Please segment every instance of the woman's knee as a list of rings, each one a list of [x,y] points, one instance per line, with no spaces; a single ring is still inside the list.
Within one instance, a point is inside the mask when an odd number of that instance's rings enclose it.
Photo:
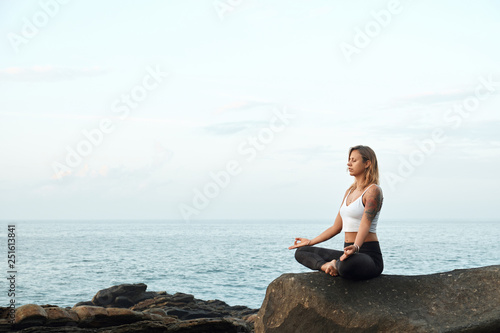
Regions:
[[[355,258],[353,257],[347,259],[343,261],[339,261],[337,265],[337,269],[340,276],[350,279],[368,279],[380,275],[379,271],[371,259],[363,256],[359,256]]]
[[[355,265],[351,265],[348,261],[341,261],[339,260],[336,265],[337,270],[339,275],[342,277],[350,278],[355,272]]]
[[[304,246],[296,249],[295,254],[295,258],[297,261],[301,261],[298,259],[301,258],[308,252],[309,252],[310,246]]]
[[[300,246],[302,247],[298,247],[295,251],[295,258],[297,258],[297,255],[305,254],[303,253],[307,252],[307,249],[305,249],[311,246],[309,246]]]

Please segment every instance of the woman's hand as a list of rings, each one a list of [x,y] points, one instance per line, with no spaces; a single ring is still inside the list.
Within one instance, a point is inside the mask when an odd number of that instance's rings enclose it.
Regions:
[[[288,249],[291,250],[291,249],[295,249],[299,247],[306,246],[310,244],[310,240],[305,238],[295,238],[294,245],[289,247]]]
[[[341,261],[343,261],[346,259],[350,256],[354,254],[358,251],[356,246],[354,245],[350,245],[344,248],[344,253],[340,258]]]

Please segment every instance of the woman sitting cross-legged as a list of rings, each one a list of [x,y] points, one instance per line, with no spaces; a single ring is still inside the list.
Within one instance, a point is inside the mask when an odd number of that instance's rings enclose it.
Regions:
[[[295,255],[296,260],[310,269],[323,271],[333,276],[339,276],[351,279],[369,279],[379,276],[383,270],[383,260],[376,232],[377,223],[382,205],[383,195],[379,183],[378,165],[376,155],[370,147],[360,145],[350,148],[347,165],[350,175],[356,179],[346,192],[338,214],[333,225],[316,237],[310,240],[305,238],[295,238],[294,245],[288,249],[297,249]],[[329,239],[340,233],[343,229],[345,233],[344,251],[335,250],[313,246]]]

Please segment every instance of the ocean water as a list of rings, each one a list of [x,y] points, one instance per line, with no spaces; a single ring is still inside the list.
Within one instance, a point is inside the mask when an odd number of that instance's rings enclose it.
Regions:
[[[294,252],[287,249],[293,242],[294,236],[312,238],[331,225],[332,221],[277,220],[267,221],[249,221],[222,220],[190,222],[178,221],[1,221],[0,246],[7,254],[7,224],[16,224],[16,306],[29,303],[71,306],[78,302],[90,300],[98,290],[124,283],[146,283],[149,291],[184,292],[204,300],[219,299],[231,305],[243,305],[253,308],[261,307],[268,284],[284,273],[310,271],[295,261]],[[458,269],[500,264],[500,222],[490,221],[461,222],[427,221],[390,221],[380,220],[378,230],[385,266],[384,274],[416,275],[442,272]],[[343,234],[318,246],[341,249],[343,245]],[[5,286],[1,298],[5,307],[9,300]],[[8,271],[6,254],[4,257],[4,273]]]

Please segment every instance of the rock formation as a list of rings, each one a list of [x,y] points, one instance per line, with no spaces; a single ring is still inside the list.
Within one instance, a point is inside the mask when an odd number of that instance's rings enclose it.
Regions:
[[[186,333],[195,332],[252,332],[254,319],[258,310],[248,308],[244,306],[230,306],[219,300],[206,301],[197,299],[192,295],[181,293],[171,295],[164,292],[146,292],[147,285],[143,284],[124,284],[99,291],[90,301],[78,303],[71,308],[63,308],[53,305],[44,305],[28,304],[18,307],[15,312],[15,322],[10,324],[10,308],[0,308],[0,332],[83,332],[103,333],[114,332],[182,332]]]
[[[429,275],[409,276],[383,275],[375,279],[363,281],[352,281],[318,272],[295,274],[284,274],[268,286],[265,299],[256,319],[255,333],[328,332],[500,332],[500,265],[480,268],[454,271]]]
[[[126,333],[167,333],[171,332],[182,333],[206,332],[221,333],[232,332],[236,333],[253,332],[254,324],[256,333],[380,332],[500,332],[500,265],[419,276],[406,276],[384,275],[368,281],[352,281],[318,272],[295,274],[284,274],[269,285],[264,302],[260,311],[242,306],[231,306],[219,300],[200,300],[189,294],[179,293],[171,295],[165,292],[147,292],[144,284],[128,284],[116,286],[99,291],[90,301],[77,303],[74,307],[63,308],[53,305],[42,305],[28,304],[18,307],[14,313],[9,308],[0,308],[0,332],[31,333],[35,332]],[[14,324],[9,323],[14,315]]]

